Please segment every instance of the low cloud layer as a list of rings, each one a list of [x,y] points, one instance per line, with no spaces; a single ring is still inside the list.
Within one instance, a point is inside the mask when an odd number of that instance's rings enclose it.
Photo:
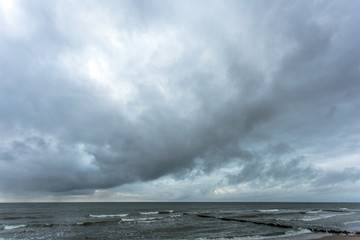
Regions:
[[[15,200],[24,198],[65,200],[80,195],[80,200],[267,200],[276,193],[290,200],[330,200],[355,201],[359,193],[348,189],[360,187],[360,171],[357,167],[359,161],[360,73],[360,32],[357,26],[360,20],[357,10],[360,5],[353,1],[315,1],[311,2],[293,1],[254,1],[183,1],[179,2],[157,1],[46,1],[0,1],[0,200]]]

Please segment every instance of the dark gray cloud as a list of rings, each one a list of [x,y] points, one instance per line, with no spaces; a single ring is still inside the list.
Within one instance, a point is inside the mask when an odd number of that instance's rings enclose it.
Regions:
[[[154,181],[170,176],[180,182],[190,177],[195,179],[225,171],[217,175],[222,181],[202,187],[202,195],[210,194],[216,188],[248,183],[283,185],[290,189],[296,181],[315,186],[350,178],[357,184],[357,173],[350,169],[355,166],[354,155],[358,154],[359,138],[359,95],[360,55],[358,47],[360,32],[356,26],[360,19],[355,2],[316,1],[311,3],[279,1],[271,2],[220,1],[194,2],[141,1],[39,2],[1,3],[0,32],[0,128],[2,138],[0,142],[0,192],[22,195],[33,193],[60,195],[95,194],[96,190],[108,189],[127,184]],[[346,166],[333,159],[331,155],[346,159]],[[188,196],[177,196],[182,199],[198,198],[198,192]]]
[[[252,153],[252,157],[244,162],[239,172],[228,176],[228,180],[229,184],[233,184],[253,182],[260,182],[266,185],[270,185],[289,184],[295,184],[294,181],[310,181],[318,176],[318,169],[307,161],[305,157],[294,153],[290,146],[284,143],[280,143],[275,145],[270,145],[259,151]],[[239,163],[240,167],[241,163]]]
[[[329,186],[340,185],[350,183],[354,183],[360,180],[360,170],[356,167],[352,167],[354,168],[345,168],[344,170],[340,171],[331,171],[324,173],[322,177],[319,178],[317,183],[321,186]]]

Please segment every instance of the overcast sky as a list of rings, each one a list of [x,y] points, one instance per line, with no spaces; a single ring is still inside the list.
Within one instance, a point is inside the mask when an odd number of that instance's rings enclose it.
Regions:
[[[204,1],[116,1],[80,1],[0,0],[0,201],[360,201],[360,1],[323,1]]]

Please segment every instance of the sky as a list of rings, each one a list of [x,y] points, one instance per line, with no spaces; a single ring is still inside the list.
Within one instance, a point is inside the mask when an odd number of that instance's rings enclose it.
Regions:
[[[101,0],[80,1],[0,0],[0,202],[25,201],[327,201],[360,201],[360,2],[355,0],[297,1],[265,0],[186,1],[137,0],[133,1]]]

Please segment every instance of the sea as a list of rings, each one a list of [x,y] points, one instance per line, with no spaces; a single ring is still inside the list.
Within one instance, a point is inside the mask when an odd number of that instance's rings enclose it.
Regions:
[[[151,202],[143,203],[115,203],[0,203],[0,239],[196,239],[200,240],[213,239],[235,239],[239,240],[248,239],[312,239],[334,234],[347,235],[360,235],[360,203],[206,203],[182,203],[155,203]]]

